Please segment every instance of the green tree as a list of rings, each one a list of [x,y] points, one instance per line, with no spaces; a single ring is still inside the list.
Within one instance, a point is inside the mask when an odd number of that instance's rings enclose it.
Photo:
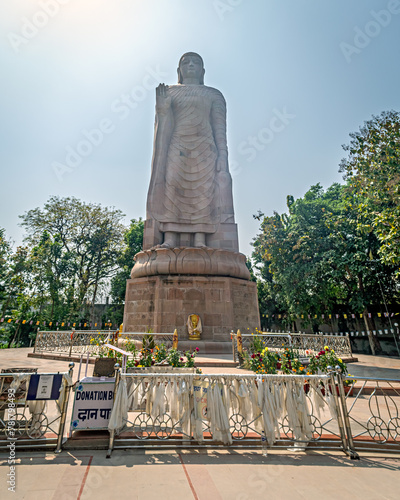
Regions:
[[[106,285],[118,270],[118,259],[121,251],[125,227],[120,223],[123,216],[122,211],[94,204],[87,204],[75,198],[67,198],[51,197],[44,207],[31,210],[21,216],[23,227],[27,230],[26,242],[35,249],[33,253],[37,278],[41,277],[52,304],[52,310],[61,302],[67,303],[70,317],[89,313],[89,305],[93,315],[95,301],[101,287]]]
[[[325,222],[328,214],[338,213],[341,195],[339,185],[334,185],[325,194],[321,186],[318,184],[311,187],[302,199],[294,200],[292,196],[287,197],[288,214],[279,214],[275,212],[272,217],[265,217],[262,213],[256,216],[261,222],[262,233],[254,240],[255,251],[253,256],[259,264],[263,262],[267,265],[262,267],[262,277],[268,284],[275,302],[275,309],[280,312],[286,312],[294,316],[300,315],[306,312],[310,315],[319,317],[328,311],[332,311],[341,292],[331,278],[331,269],[326,267],[327,253],[332,249],[332,242],[329,237],[330,231]]]
[[[2,307],[4,301],[7,295],[6,288],[6,280],[8,273],[9,262],[11,253],[11,244],[7,241],[5,231],[3,228],[0,228],[0,307]]]
[[[71,287],[74,278],[75,264],[72,252],[63,251],[63,246],[60,237],[56,234],[54,238],[46,231],[44,231],[38,245],[32,248],[30,255],[30,268],[32,275],[32,283],[40,293],[46,297],[45,300],[50,302],[50,308],[47,312],[47,319],[51,321],[54,317],[63,318],[71,307],[70,301],[72,292]]]
[[[384,263],[399,266],[400,262],[400,112],[390,111],[381,114],[364,123],[359,132],[350,134],[351,139],[350,144],[342,147],[348,152],[348,156],[342,160],[340,168],[349,182],[354,208],[358,215],[358,225],[361,230],[367,233],[374,232],[379,242],[378,254]]]
[[[41,299],[35,294],[35,290],[31,283],[31,277],[29,269],[28,248],[19,246],[10,255],[7,272],[4,280],[6,291],[6,295],[2,305],[2,316],[12,318],[12,323],[5,322],[5,329],[3,333],[3,340],[6,340],[9,347],[20,342],[24,345],[29,345],[29,334],[32,328],[22,328],[22,321],[26,318],[26,314],[31,312],[32,308],[36,308]]]
[[[138,220],[132,219],[129,227],[124,234],[124,247],[118,259],[119,271],[113,278],[111,281],[111,296],[114,304],[124,304],[126,288],[126,282],[130,277],[131,270],[134,265],[134,256],[143,249],[143,240],[144,222],[141,217]]]
[[[306,313],[305,322],[309,316],[316,318],[314,327],[317,329],[322,316],[334,312],[345,312],[349,310],[362,313],[368,330],[373,331],[368,312],[371,305],[382,303],[381,286],[386,299],[395,296],[397,292],[397,283],[394,277],[394,268],[377,261],[371,266],[370,254],[376,251],[379,243],[372,233],[366,234],[358,229],[357,215],[347,197],[347,187],[335,183],[325,191],[319,184],[311,187],[304,197],[295,200],[289,195],[287,199],[288,214],[275,214],[271,217],[266,217],[261,213],[256,216],[261,222],[261,233],[255,238],[253,257],[261,273],[261,277],[269,293],[264,294],[269,300],[264,309],[283,311],[294,317]],[[371,348],[374,353],[379,347],[375,338],[370,336]]]

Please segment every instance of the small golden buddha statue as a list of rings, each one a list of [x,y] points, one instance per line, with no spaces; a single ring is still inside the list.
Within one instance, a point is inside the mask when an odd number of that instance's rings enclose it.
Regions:
[[[200,340],[202,331],[202,327],[201,320],[199,316],[195,314],[192,314],[188,316],[187,324],[189,333],[189,339],[192,340]]]

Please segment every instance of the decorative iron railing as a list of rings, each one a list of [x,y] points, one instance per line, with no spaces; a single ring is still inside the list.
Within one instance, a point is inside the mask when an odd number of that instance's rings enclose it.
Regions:
[[[14,372],[0,374],[0,449],[6,448],[7,444],[17,441],[25,447],[35,447],[45,445],[47,440],[55,440],[56,452],[61,451],[70,391],[72,386],[73,368],[74,364],[70,362],[70,369],[68,373],[62,374],[57,373],[41,374]],[[51,399],[51,395],[45,397],[48,399],[32,399],[27,396],[32,376],[55,377],[57,374],[60,378],[60,391],[57,395],[57,400]]]
[[[174,333],[151,333],[129,332],[125,332],[120,334],[120,338],[131,341],[136,341],[141,342],[144,337],[151,337],[154,341],[156,345],[162,343],[168,348],[172,347],[173,343],[173,339]]]
[[[89,353],[89,356],[99,356],[104,350],[104,344],[109,343],[113,343],[117,345],[123,346],[125,341],[131,340],[134,341],[142,341],[143,337],[150,335],[153,337],[155,343],[164,343],[167,348],[172,346],[173,340],[173,333],[125,333],[113,332],[109,330],[101,331],[97,330],[90,331],[86,330],[82,331],[73,330],[69,331],[38,331],[36,337],[34,349],[34,353],[50,353],[69,356],[86,354]]]
[[[356,451],[367,450],[390,450],[400,452],[400,380],[382,379],[374,379],[362,377],[345,377],[337,372],[338,386],[340,391],[342,407],[346,429],[351,448]]]
[[[335,385],[333,375],[318,376],[254,375],[206,375],[169,373],[171,374],[123,374],[117,383],[115,408],[110,421],[110,441],[108,457],[122,439],[121,448],[146,443],[150,446],[160,445],[167,440],[181,446],[213,446],[222,444],[236,446],[259,446],[264,433],[270,445],[286,447],[292,445],[298,448],[332,446],[347,451],[345,432],[336,391],[330,392],[327,388]],[[118,410],[125,407],[128,411],[122,415]]]
[[[38,331],[36,337],[34,349],[34,353],[52,353],[62,355],[83,354],[88,353],[93,356],[99,354],[102,348],[102,344],[112,339],[116,335],[109,330],[101,331],[97,330],[90,331],[86,330],[82,331],[74,330],[70,331]]]
[[[342,450],[353,458],[358,458],[358,453],[374,451],[400,453],[400,380],[357,377],[345,377],[338,371],[319,376],[234,374],[201,375],[175,372],[169,373],[117,373],[114,404],[109,425],[110,433],[108,457],[114,448],[179,446],[184,447],[217,447],[221,446],[259,448],[265,436],[269,447],[277,448],[290,446],[299,450],[314,448]],[[72,385],[72,366],[68,374],[63,374],[63,396],[57,401],[33,401],[28,398],[32,373],[0,373],[0,449],[5,450],[11,439],[19,446],[32,449],[54,446],[60,451],[63,443],[68,401]]]
[[[315,334],[272,333],[259,333],[255,334],[241,334],[243,350],[248,350],[255,338],[261,339],[265,346],[271,349],[279,350],[290,347],[298,351],[299,355],[305,357],[311,352],[316,353],[324,349],[325,346],[335,351],[340,357],[351,358],[353,357],[350,340],[348,336],[321,335]],[[238,340],[238,333],[231,332],[233,359],[235,362],[240,361],[239,357],[237,344]]]

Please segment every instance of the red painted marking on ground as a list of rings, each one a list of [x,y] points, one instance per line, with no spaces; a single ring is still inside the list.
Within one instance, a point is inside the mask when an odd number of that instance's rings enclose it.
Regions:
[[[88,464],[83,478],[80,490],[78,494],[77,500],[80,500],[86,481],[93,457],[94,456],[90,456]]]
[[[195,500],[199,500],[194,488],[194,487],[188,473],[185,465],[182,458],[181,454],[178,453],[179,458],[185,473],[187,479],[193,495]]]

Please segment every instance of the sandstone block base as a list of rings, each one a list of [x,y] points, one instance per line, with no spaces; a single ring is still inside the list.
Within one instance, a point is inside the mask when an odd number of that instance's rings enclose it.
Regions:
[[[230,331],[240,329],[243,333],[249,328],[252,332],[256,327],[260,329],[260,324],[256,283],[246,280],[227,277],[205,276],[167,276],[163,275],[129,279],[127,283],[124,316],[124,332],[144,332],[150,328],[156,333],[171,333],[177,328],[180,340],[189,339],[186,324],[189,314],[197,314],[201,317],[203,329],[202,340],[219,342],[230,340]]]

